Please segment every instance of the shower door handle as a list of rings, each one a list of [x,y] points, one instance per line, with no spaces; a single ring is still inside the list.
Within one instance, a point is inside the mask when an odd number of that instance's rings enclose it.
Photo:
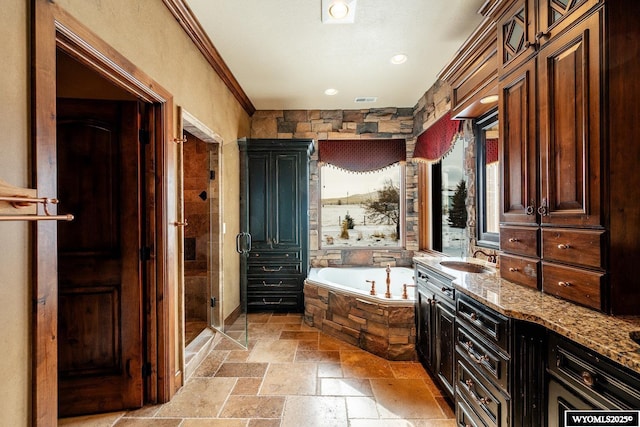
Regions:
[[[241,232],[236,235],[236,251],[241,254],[245,255],[249,253],[251,250],[252,242],[250,233],[245,232]],[[242,237],[246,237],[246,246],[243,247],[242,242]]]
[[[243,233],[238,233],[236,236],[236,251],[241,254],[242,252],[240,246],[240,239]]]

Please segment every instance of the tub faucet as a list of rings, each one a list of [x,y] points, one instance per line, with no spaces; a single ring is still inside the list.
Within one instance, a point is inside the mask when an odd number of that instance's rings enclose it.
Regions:
[[[371,283],[371,286],[370,295],[376,295],[375,285],[375,281],[373,280],[366,280],[367,283]]]
[[[408,295],[407,290],[408,287],[416,287],[416,285],[411,285],[403,284],[403,288],[402,299],[408,299]]]
[[[390,273],[391,271],[390,264],[387,264],[386,270],[386,290],[385,297],[387,298],[391,298],[390,287],[391,280],[390,279]]]

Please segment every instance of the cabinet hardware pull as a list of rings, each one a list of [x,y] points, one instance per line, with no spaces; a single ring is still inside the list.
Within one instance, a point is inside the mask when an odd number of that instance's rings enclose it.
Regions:
[[[474,386],[474,384],[473,380],[469,379],[465,380],[465,383],[468,388],[469,386],[469,388]]]
[[[535,34],[536,41],[538,42],[543,38],[547,38],[549,35],[549,33],[547,32],[540,31]]]
[[[489,361],[489,357],[487,355],[477,356],[473,354],[470,349],[467,349],[467,352],[470,358],[477,364],[479,364],[479,365]]]
[[[559,244],[558,243],[557,248],[562,250],[570,248],[570,245],[568,244]]]
[[[558,286],[567,287],[571,286],[571,283],[569,282],[563,281],[559,281],[558,284]]]
[[[590,387],[594,386],[595,380],[592,374],[586,371],[583,371],[581,374],[582,379],[583,383]]]
[[[481,405],[486,406],[488,402],[489,404],[492,400],[488,397],[479,397],[475,391],[471,389],[474,385],[473,381],[469,379],[465,381],[468,391],[476,402]]]
[[[280,266],[276,269],[269,269],[264,266],[262,266],[262,270],[266,272],[277,272],[281,271],[282,267],[283,266]]]
[[[283,283],[282,281],[278,281],[280,282],[276,284],[271,283],[267,283],[264,281],[262,281],[263,286],[270,287],[280,287]]]
[[[519,239],[515,238],[509,238],[508,241],[512,243],[519,242]]]
[[[266,301],[266,300],[264,297],[262,300],[265,305],[278,305],[282,302],[282,298],[281,298],[277,301]]]
[[[470,316],[471,319],[475,321],[478,318],[476,313],[471,313]]]
[[[518,268],[510,267],[509,270],[511,272],[517,272],[518,270]]]
[[[545,198],[544,200],[543,198],[541,206],[537,209],[539,215],[542,216],[548,216],[547,202]]]
[[[530,205],[528,205],[525,209],[525,214],[529,216],[534,215],[535,211],[535,201],[533,200],[531,200]]]

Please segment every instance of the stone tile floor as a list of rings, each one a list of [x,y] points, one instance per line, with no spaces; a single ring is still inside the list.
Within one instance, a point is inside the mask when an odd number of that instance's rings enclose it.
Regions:
[[[256,313],[247,316],[249,343],[247,351],[228,338],[220,339],[183,387],[170,402],[160,405],[148,406],[138,410],[64,419],[59,420],[58,426],[109,427],[321,427],[452,427],[456,425],[454,413],[430,377],[418,362],[398,362],[388,361],[331,337],[305,325],[300,314]]]

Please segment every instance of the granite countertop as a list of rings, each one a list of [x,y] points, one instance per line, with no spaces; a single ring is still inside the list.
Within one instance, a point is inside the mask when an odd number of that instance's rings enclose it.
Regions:
[[[452,279],[456,289],[495,310],[512,318],[529,321],[539,324],[635,371],[640,373],[640,346],[630,338],[630,333],[640,330],[640,317],[636,316],[615,317],[565,301],[537,290],[514,284],[500,277],[500,271],[492,264],[472,258],[432,257],[415,257],[414,262],[429,267]],[[466,273],[441,266],[440,261],[465,261],[483,265],[487,271],[482,273]]]

